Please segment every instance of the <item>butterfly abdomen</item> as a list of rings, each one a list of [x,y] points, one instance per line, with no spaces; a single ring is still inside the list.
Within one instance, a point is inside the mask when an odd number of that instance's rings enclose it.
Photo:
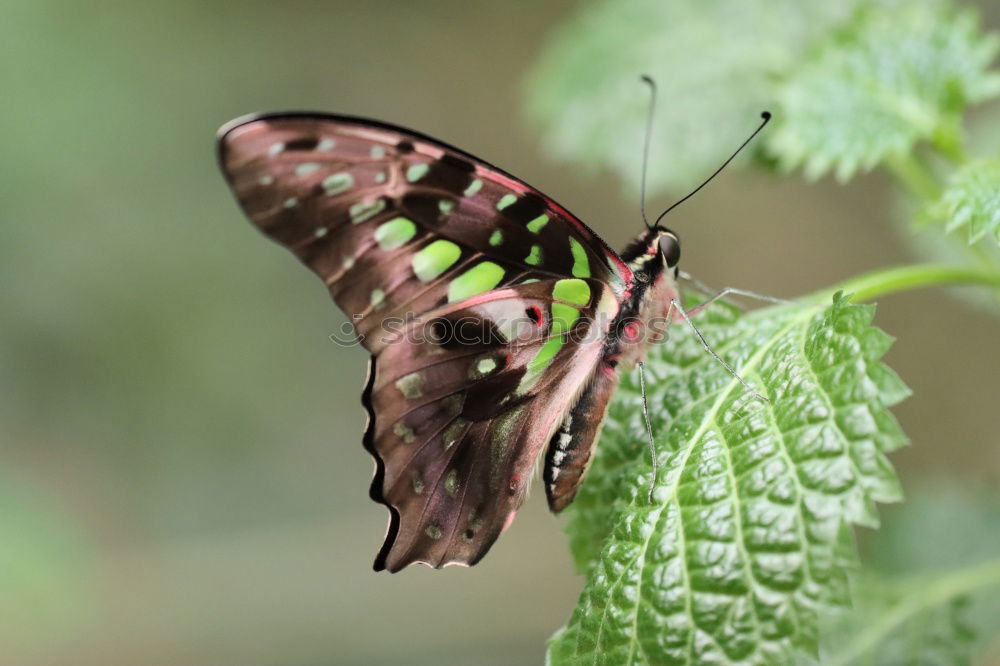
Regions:
[[[595,372],[582,394],[563,419],[559,428],[551,439],[547,451],[542,475],[549,507],[554,512],[560,512],[573,501],[589,467],[606,416],[608,405],[618,383],[619,376],[613,368],[602,362]]]

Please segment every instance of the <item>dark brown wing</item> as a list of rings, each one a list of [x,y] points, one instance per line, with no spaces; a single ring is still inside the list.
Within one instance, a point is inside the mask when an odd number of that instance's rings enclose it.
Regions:
[[[548,198],[505,173],[458,150],[409,131],[368,121],[334,116],[287,114],[237,121],[221,131],[219,149],[221,166],[243,210],[263,232],[289,249],[326,282],[334,299],[350,315],[373,359],[364,401],[371,417],[365,443],[377,460],[371,496],[391,508],[390,527],[375,567],[396,571],[418,560],[434,566],[476,563],[506,526],[523,500],[535,462],[597,363],[608,328],[631,281],[631,271],[589,229]],[[466,340],[462,331],[490,335]]]

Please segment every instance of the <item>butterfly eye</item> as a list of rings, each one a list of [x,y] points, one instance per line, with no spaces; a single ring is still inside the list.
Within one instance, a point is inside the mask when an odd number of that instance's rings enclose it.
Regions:
[[[665,233],[660,236],[658,243],[660,252],[667,266],[672,268],[678,265],[680,257],[680,248],[679,239],[671,233]]]

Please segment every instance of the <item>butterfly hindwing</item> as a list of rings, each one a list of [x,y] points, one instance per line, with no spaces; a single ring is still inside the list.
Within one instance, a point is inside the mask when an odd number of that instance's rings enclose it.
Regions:
[[[236,122],[221,131],[219,146],[220,164],[243,210],[264,233],[293,252],[323,280],[373,356],[363,401],[370,415],[365,445],[377,460],[371,496],[391,509],[390,527],[375,567],[396,571],[417,560],[436,566],[476,563],[510,521],[522,501],[537,460],[598,364],[609,325],[632,278],[629,269],[593,232],[554,202],[515,178],[463,152],[408,130],[346,117],[286,113]]]
[[[370,419],[365,442],[380,464],[372,490],[373,497],[393,509],[393,519],[376,567],[395,571],[417,560],[439,567],[451,563],[474,564],[509,523],[524,498],[536,461],[602,353],[606,322],[617,310],[613,293],[597,281],[577,279],[548,280],[495,291],[431,313],[413,322],[373,360],[365,401]]]

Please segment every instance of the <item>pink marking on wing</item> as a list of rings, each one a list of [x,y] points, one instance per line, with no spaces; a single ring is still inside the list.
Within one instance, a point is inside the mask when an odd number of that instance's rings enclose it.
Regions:
[[[442,568],[444,568],[452,566],[456,566],[464,568],[468,568],[472,565],[466,562],[456,561],[452,560],[445,563]]]
[[[544,323],[541,309],[538,305],[533,305],[529,308],[532,313],[532,318],[536,327],[541,327]]]
[[[482,294],[457,302],[456,305],[460,304],[462,308],[472,307],[497,300],[516,298],[518,294],[516,290],[509,288],[503,288],[486,292]]]
[[[517,511],[513,509],[507,516],[501,529],[501,533],[505,532],[509,527],[513,521],[516,515]]]

